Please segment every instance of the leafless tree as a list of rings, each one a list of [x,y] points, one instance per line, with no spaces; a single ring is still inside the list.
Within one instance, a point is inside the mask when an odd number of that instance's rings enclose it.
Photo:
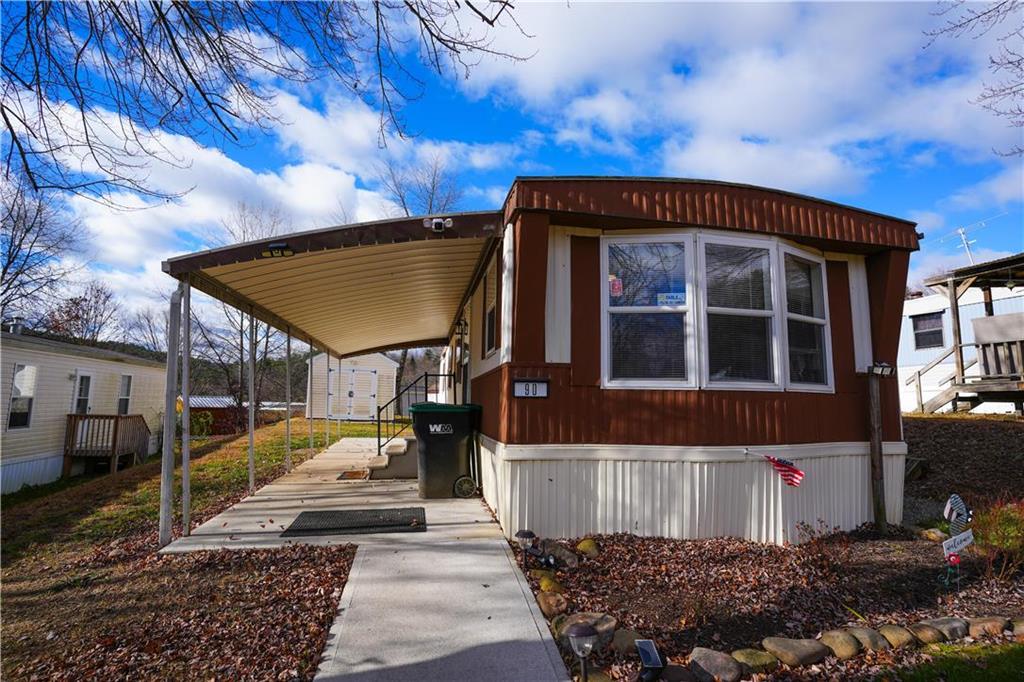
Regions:
[[[83,244],[83,229],[80,223],[61,212],[50,197],[31,191],[19,173],[6,180],[0,178],[0,279],[0,318],[12,315],[31,315],[47,304],[58,288],[77,268],[68,257],[79,253]]]
[[[151,307],[136,310],[127,315],[122,323],[127,341],[138,345],[151,351],[162,353],[166,352],[168,319],[166,311],[162,312]]]
[[[425,163],[418,165],[402,165],[392,158],[378,169],[377,177],[386,197],[398,207],[400,214],[409,217],[416,215],[436,215],[456,210],[462,198],[459,178],[457,173],[440,153],[428,158]],[[398,364],[396,371],[397,388],[402,389],[409,358],[409,349],[403,349],[393,358]]]
[[[165,133],[238,142],[247,132],[265,130],[278,119],[273,96],[281,82],[304,84],[324,78],[380,108],[381,141],[390,126],[401,132],[400,103],[421,93],[427,72],[455,71],[463,75],[486,54],[515,60],[521,58],[492,47],[496,30],[519,29],[508,0],[330,0],[270,3],[257,0],[125,3],[108,0],[61,2],[33,0],[2,5],[2,91],[0,110],[6,141],[3,162],[7,174],[20,168],[34,189],[56,188],[113,204],[112,192],[126,190],[160,198],[172,196],[148,184],[146,169],[152,159],[182,165]]]
[[[42,322],[44,328],[52,333],[77,339],[92,344],[114,337],[120,330],[121,308],[112,290],[101,281],[93,280],[85,284],[80,293],[63,299],[44,314]]]
[[[993,80],[985,84],[977,99],[978,103],[996,115],[1007,120],[1011,126],[1024,129],[1024,0],[1001,0],[986,3],[968,2],[964,0],[944,1],[937,13],[946,19],[940,28],[926,33],[933,41],[942,37],[963,37],[978,38],[991,32],[995,32],[999,48],[989,57],[989,67]],[[1003,155],[1024,155],[1024,143],[1018,142],[1007,150],[998,150]]]
[[[226,304],[220,304],[220,315],[203,315],[198,306],[193,306],[193,353],[210,364],[221,378],[217,385],[226,387],[235,399],[239,417],[243,420],[244,406],[248,391],[245,365],[248,361],[249,318],[246,313]],[[268,205],[255,205],[239,203],[229,218],[223,221],[226,242],[241,242],[267,238],[287,232],[291,227],[279,207]],[[284,348],[284,335],[267,324],[257,321],[255,340],[256,362],[254,366],[255,397],[247,396],[258,405],[268,391],[279,392],[277,385],[269,385],[278,380],[277,374],[269,370],[271,358],[280,356]]]

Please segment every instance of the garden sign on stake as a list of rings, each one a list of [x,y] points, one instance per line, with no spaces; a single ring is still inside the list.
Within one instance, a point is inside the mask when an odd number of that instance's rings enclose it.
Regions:
[[[973,512],[966,505],[959,495],[953,493],[948,500],[944,509],[943,515],[949,523],[950,537],[942,543],[943,552],[947,567],[946,573],[942,580],[948,589],[955,576],[958,593],[960,588],[960,551],[974,542],[973,531],[966,526],[973,520]]]

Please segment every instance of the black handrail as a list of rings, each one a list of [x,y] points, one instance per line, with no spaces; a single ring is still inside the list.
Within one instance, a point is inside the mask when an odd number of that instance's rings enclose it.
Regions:
[[[432,385],[440,389],[442,381],[447,383],[449,396],[454,394],[455,374],[424,373],[400,389],[392,399],[382,406],[378,407],[377,428],[378,454],[381,454],[385,446],[404,432],[411,426],[409,407],[414,404],[427,401]]]

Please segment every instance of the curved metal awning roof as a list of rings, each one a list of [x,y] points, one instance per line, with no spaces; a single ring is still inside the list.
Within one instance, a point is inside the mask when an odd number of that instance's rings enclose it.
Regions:
[[[447,215],[452,224],[439,233],[424,226],[424,217],[389,220],[296,233],[172,258],[162,263],[165,272],[254,316],[340,357],[387,349],[445,343],[493,245],[502,214],[491,211]]]

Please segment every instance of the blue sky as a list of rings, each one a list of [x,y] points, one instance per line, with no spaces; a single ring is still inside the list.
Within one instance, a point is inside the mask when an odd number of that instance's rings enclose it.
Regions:
[[[222,221],[240,201],[277,207],[296,230],[385,216],[394,211],[378,190],[375,170],[385,157],[413,165],[440,154],[458,169],[465,193],[462,209],[495,208],[515,175],[572,174],[666,175],[747,182],[801,192],[919,221],[926,238],[912,261],[911,280],[967,262],[955,239],[939,239],[957,227],[999,215],[973,234],[978,260],[1024,250],[1024,176],[1021,157],[1003,158],[992,152],[1019,143],[1024,130],[1011,128],[972,101],[992,77],[986,63],[999,35],[940,40],[929,46],[924,31],[937,23],[932,3],[702,5],[629,3],[520,4],[516,14],[530,38],[508,29],[495,34],[495,47],[532,57],[523,63],[484,58],[465,79],[460,73],[428,77],[424,96],[405,105],[402,114],[413,137],[377,144],[378,112],[326,82],[299,91],[281,86],[274,104],[283,122],[243,147],[217,147],[168,135],[167,146],[191,162],[189,169],[153,167],[149,181],[164,191],[193,190],[179,200],[132,212],[115,212],[81,200],[72,204],[94,236],[96,255],[92,268],[102,271],[131,307],[148,305],[172,284],[158,269],[163,258],[223,242]]]

